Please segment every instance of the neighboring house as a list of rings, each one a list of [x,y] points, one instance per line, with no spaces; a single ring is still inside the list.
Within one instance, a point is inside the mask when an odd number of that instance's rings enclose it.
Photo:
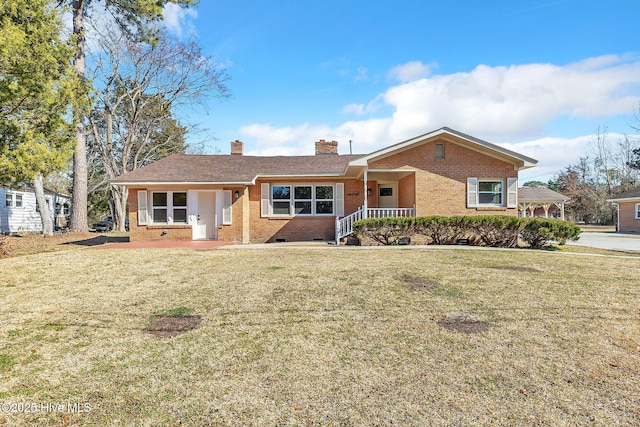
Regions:
[[[617,224],[617,231],[622,232],[640,232],[640,187],[624,192],[609,201],[616,203],[618,207]]]
[[[445,127],[365,155],[338,155],[336,141],[317,141],[315,156],[243,156],[243,142],[231,142],[231,155],[174,155],[116,178],[111,183],[129,187],[130,237],[132,241],[164,239],[188,240],[193,239],[215,239],[245,243],[314,240],[334,241],[348,235],[355,220],[363,217],[496,214],[518,215],[518,171],[535,166],[536,160]]]
[[[23,232],[42,232],[42,222],[39,210],[36,204],[35,194],[32,187],[28,185],[21,185],[16,188],[0,187],[0,232],[4,234]],[[45,198],[49,206],[54,227],[66,227],[70,208],[70,197],[49,190],[45,190]]]
[[[518,189],[518,202],[521,216],[526,217],[552,217],[565,219],[565,205],[569,198],[559,193],[547,188],[528,188],[524,187]]]

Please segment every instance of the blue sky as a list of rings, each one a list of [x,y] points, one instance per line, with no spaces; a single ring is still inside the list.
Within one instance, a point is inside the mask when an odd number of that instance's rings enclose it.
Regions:
[[[184,11],[172,6],[165,10],[166,27],[183,38],[194,33],[206,52],[227,69],[232,99],[211,102],[208,114],[195,110],[187,112],[188,119],[206,128],[218,139],[207,141],[207,151],[229,153],[229,141],[240,139],[245,143],[245,155],[313,154],[315,140],[332,139],[339,141],[339,152],[348,153],[350,139],[355,153],[365,153],[446,126],[506,147],[540,160],[538,167],[521,173],[521,179],[544,179],[589,152],[589,144],[597,127],[607,125],[612,141],[633,130],[628,126],[640,104],[640,46],[637,32],[640,1],[465,1],[439,2],[417,1],[313,1],[203,0],[194,10]]]

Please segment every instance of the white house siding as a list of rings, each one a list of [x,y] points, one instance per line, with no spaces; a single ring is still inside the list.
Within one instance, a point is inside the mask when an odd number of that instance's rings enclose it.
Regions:
[[[4,233],[33,232],[42,232],[42,226],[40,214],[36,209],[36,201],[35,194],[27,190],[14,190],[4,187],[0,187],[0,232]],[[69,198],[53,193],[48,192],[45,196],[49,203],[50,208],[54,208],[57,202],[61,206],[69,202]],[[13,195],[18,194],[22,196],[22,207],[17,207],[13,206],[9,207],[6,206],[7,194]],[[56,221],[56,216],[60,216],[69,217],[61,212],[54,213],[54,209],[51,209],[51,216],[54,226],[60,223],[60,220]]]

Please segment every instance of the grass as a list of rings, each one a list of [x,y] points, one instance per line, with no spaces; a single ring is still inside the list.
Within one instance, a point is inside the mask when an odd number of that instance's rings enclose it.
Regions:
[[[0,288],[0,402],[89,402],[90,413],[0,413],[0,425],[333,425],[636,425],[640,423],[640,292],[638,259],[538,251],[501,251],[468,249],[328,248],[236,249],[207,251],[179,249],[100,250],[77,249],[0,259],[0,283],[12,282],[16,286]],[[151,316],[189,314],[203,317],[197,329],[172,338],[159,339],[143,331]],[[451,327],[455,318],[487,326],[469,334]]]

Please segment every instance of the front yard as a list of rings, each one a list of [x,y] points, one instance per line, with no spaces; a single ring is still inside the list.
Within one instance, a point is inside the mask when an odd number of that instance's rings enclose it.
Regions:
[[[237,248],[205,251],[185,249],[74,249],[0,259],[0,425],[333,425],[640,425],[640,259],[520,250],[505,251],[450,248]],[[161,339],[147,327],[162,314],[199,316],[196,329]]]

